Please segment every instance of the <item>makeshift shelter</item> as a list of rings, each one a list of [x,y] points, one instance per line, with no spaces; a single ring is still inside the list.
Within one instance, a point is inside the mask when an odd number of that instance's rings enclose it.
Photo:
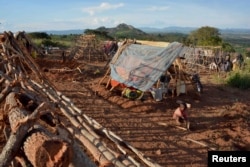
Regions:
[[[182,44],[177,42],[173,42],[166,47],[160,47],[144,45],[132,44],[126,44],[119,48],[116,54],[110,63],[110,67],[107,71],[105,75],[98,84],[101,84],[106,77],[109,76],[109,81],[108,79],[107,88],[111,82],[112,88],[109,90],[113,90],[119,84],[125,87],[130,87],[134,88],[143,92],[147,91],[158,81],[161,76],[165,74],[168,69],[178,57],[182,57],[185,52],[190,48],[186,47]]]
[[[165,48],[142,45],[130,44],[121,54],[117,60],[115,56],[113,59],[115,61],[110,63],[111,73],[111,78],[115,80],[128,86],[133,87],[142,91],[145,91],[152,87],[160,77],[168,68],[172,64],[183,48],[183,44],[175,42],[169,45],[169,46]]]
[[[75,45],[71,50],[68,57],[69,60],[75,59],[78,60],[78,59],[87,60],[88,62],[95,61],[104,61],[105,59],[104,51],[103,47],[104,43],[99,40],[96,36],[97,35],[91,34],[93,35],[83,34],[85,35],[80,35],[76,40]]]

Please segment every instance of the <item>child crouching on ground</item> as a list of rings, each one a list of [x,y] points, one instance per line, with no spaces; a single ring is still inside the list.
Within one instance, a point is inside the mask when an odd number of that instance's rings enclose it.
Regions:
[[[175,119],[175,120],[177,124],[178,125],[182,125],[180,124],[185,122],[186,124],[186,128],[189,130],[190,123],[189,122],[187,114],[187,108],[188,110],[186,103],[180,103],[180,105],[175,111],[173,115],[173,119]]]

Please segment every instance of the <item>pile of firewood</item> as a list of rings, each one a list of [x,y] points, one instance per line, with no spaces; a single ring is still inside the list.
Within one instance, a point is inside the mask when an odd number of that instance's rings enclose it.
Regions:
[[[87,116],[71,102],[71,100],[55,89],[55,87],[46,77],[35,62],[31,55],[31,50],[35,48],[34,44],[31,42],[24,32],[20,32],[15,35],[10,32],[4,32],[0,37],[0,101],[2,108],[1,110],[7,119],[4,130],[5,137],[7,141],[0,155],[0,167],[11,166],[32,166],[36,167],[73,166],[116,166],[120,167],[131,166],[160,166],[147,158],[139,151],[123,140],[112,132],[103,127],[97,122]],[[103,136],[117,147],[116,151],[111,149],[102,141]],[[133,155],[128,155],[128,150],[133,153]]]

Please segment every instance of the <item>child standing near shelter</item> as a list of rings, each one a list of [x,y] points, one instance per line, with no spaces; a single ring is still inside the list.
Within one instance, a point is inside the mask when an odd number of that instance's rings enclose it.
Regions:
[[[179,107],[176,109],[173,115],[173,119],[175,119],[176,123],[179,125],[184,122],[186,123],[186,127],[189,131],[189,128],[190,124],[188,119],[187,112],[188,108],[186,103],[182,102],[183,103],[180,103]]]

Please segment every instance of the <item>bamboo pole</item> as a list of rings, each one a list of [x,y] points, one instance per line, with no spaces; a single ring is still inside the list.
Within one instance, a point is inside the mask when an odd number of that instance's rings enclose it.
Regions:
[[[89,118],[88,116],[84,115],[84,118],[92,125],[97,129],[101,131],[112,141],[118,145],[124,145],[132,151],[146,164],[151,167],[160,167],[160,165],[154,162],[149,158],[146,158],[145,155],[135,148],[130,145],[130,144],[123,140],[118,136],[111,131],[109,131],[105,128],[104,128],[97,122],[93,119]]]
[[[185,139],[187,140],[202,146],[205,147],[206,147],[212,150],[216,151],[217,149],[214,147],[210,147],[209,145],[198,141],[190,138]]]
[[[73,137],[74,135],[81,143],[93,156],[96,161],[102,166],[114,166],[123,167],[128,165],[141,166],[139,162],[136,161],[126,153],[120,144],[124,145],[135,153],[146,164],[157,166],[160,166],[158,164],[151,162],[149,158],[145,158],[143,154],[124,141],[113,133],[102,127],[95,121],[85,116],[83,112],[72,103],[71,100],[56,90],[56,88],[44,75],[25,49],[22,43],[14,38],[12,33],[6,33],[7,39],[4,44],[5,52],[4,56],[6,56],[7,63],[4,64],[4,72],[0,73],[2,77],[1,82],[2,85],[10,85],[10,91],[23,92],[27,93],[30,98],[39,104],[43,101],[47,103],[49,108],[58,108],[62,113],[70,122],[70,126],[64,126],[64,128],[70,130]],[[12,108],[10,110],[9,105],[5,105],[5,108],[12,111],[8,113],[16,116],[10,116],[10,122],[14,123],[11,126],[12,132],[6,145],[10,147],[9,140],[17,140],[16,136],[12,136],[20,133],[20,129],[27,128],[22,131],[25,135],[30,128],[40,117],[41,111],[33,117],[27,117],[30,111],[27,113],[20,108],[20,103],[13,103]],[[96,130],[102,131],[117,147],[121,152],[112,151],[101,139],[96,133]],[[47,143],[48,139],[43,133],[35,134],[26,137],[31,140],[26,142],[26,147],[38,142],[38,138],[44,138],[42,142]],[[0,154],[0,160],[6,158],[5,165],[9,163],[13,159],[13,155],[8,154],[9,150],[5,148],[4,155]],[[26,154],[31,160],[33,164],[36,164],[35,159],[31,153],[25,149]],[[63,147],[59,154],[62,156],[67,144],[67,143],[60,145]],[[53,156],[49,156],[47,163],[57,163],[50,158]],[[16,117],[20,117],[20,121],[15,122]],[[113,60],[117,60],[119,53]],[[33,73],[32,77],[29,75],[30,71]],[[7,91],[6,96],[11,93]],[[18,113],[19,109],[22,114]],[[6,91],[2,91],[2,95]],[[13,96],[14,100],[17,97]],[[99,126],[99,129],[94,129]],[[33,113],[39,112],[37,111]]]
[[[110,152],[108,150],[100,140],[99,137],[94,137],[97,135],[91,135],[94,133],[91,128],[84,124],[86,128],[90,131],[85,130],[85,128],[81,128],[84,125],[82,124],[81,124],[77,118],[80,118],[77,116],[78,117],[73,116],[75,115],[74,111],[71,106],[75,105],[69,101],[71,100],[68,99],[64,96],[55,96],[61,93],[55,92],[54,93],[53,88],[49,89],[44,88],[48,86],[44,86],[35,82],[36,81],[31,80],[30,82],[35,85],[39,88],[42,89],[45,94],[53,101],[59,104],[58,105],[58,106],[62,112],[70,121],[74,127],[82,129],[77,133],[73,135],[77,136],[77,137],[87,149],[91,152],[95,159],[97,161],[102,165],[107,163],[108,165],[108,161],[117,162],[119,162],[115,156]],[[100,158],[100,155],[101,155],[106,158]],[[122,167],[122,164],[118,165]],[[81,135],[78,134],[81,133]]]

